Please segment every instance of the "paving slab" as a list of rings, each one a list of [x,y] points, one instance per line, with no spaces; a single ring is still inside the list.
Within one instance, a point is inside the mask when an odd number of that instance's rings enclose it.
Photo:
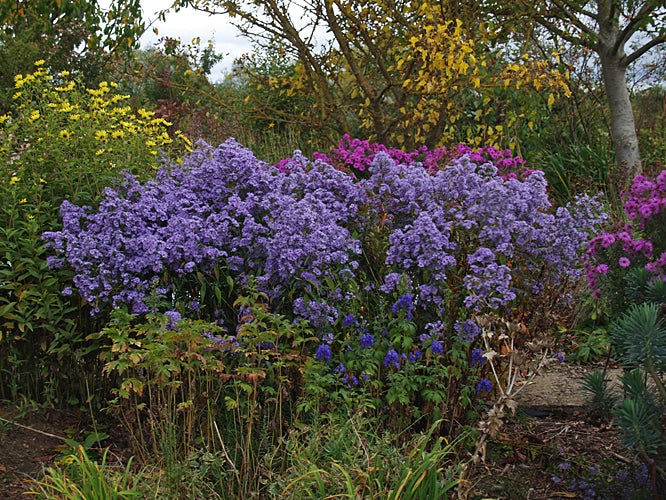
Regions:
[[[603,365],[597,366],[585,366],[563,363],[561,364],[552,364],[548,368],[525,385],[515,398],[520,408],[529,413],[540,414],[538,413],[549,414],[555,413],[572,414],[576,412],[589,410],[591,395],[582,386],[584,375],[598,369],[603,369]],[[622,368],[607,368],[606,377],[612,387],[619,388],[619,383],[617,379],[622,373]]]

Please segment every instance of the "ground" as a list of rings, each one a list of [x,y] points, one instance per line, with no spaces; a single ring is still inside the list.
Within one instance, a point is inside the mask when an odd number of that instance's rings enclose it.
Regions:
[[[613,427],[592,418],[586,397],[579,389],[583,374],[596,367],[590,365],[582,367],[565,363],[554,367],[527,386],[520,394],[521,411],[504,425],[497,436],[488,443],[486,461],[470,468],[466,488],[469,499],[525,499],[582,498],[584,493],[571,486],[575,476],[586,475],[598,465],[635,468]],[[83,417],[76,413],[51,410],[28,405],[21,406],[0,404],[0,498],[7,499],[21,498],[33,479],[41,476],[45,467],[57,459],[67,437],[84,430]],[[597,489],[597,498],[621,498],[602,493]],[[611,376],[617,375],[618,369],[611,372]]]
[[[57,457],[65,444],[66,432],[77,430],[81,425],[81,420],[75,413],[39,408],[30,404],[19,408],[15,405],[1,404],[0,412],[0,498],[7,499],[21,498],[34,479],[42,475],[44,467],[52,463]]]

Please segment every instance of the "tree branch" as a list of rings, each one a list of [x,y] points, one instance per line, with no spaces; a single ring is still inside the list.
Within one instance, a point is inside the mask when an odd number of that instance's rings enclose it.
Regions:
[[[558,0],[553,0],[553,4],[559,9],[563,12],[567,19],[568,19],[581,31],[589,35],[595,35],[597,33],[579,19],[579,16],[571,12],[564,3]],[[578,14],[588,17],[592,20],[596,20],[596,14],[581,8],[577,10]]]
[[[638,13],[630,19],[620,35],[613,49],[615,52],[635,34],[637,25],[638,25],[655,10],[655,7],[649,3],[645,3]]]
[[[595,44],[586,38],[578,37],[558,27],[546,18],[540,16],[536,16],[535,21],[552,33],[573,44],[582,46],[592,50],[595,48]],[[595,33],[593,33],[595,39],[599,36]]]
[[[662,34],[657,36],[648,42],[632,53],[625,57],[622,61],[625,67],[632,63],[643,55],[650,50],[655,47],[662,43],[666,42],[666,34]]]

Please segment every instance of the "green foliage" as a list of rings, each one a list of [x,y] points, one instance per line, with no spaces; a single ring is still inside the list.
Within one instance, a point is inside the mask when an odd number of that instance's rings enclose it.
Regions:
[[[638,368],[625,373],[621,380],[624,389],[627,393],[627,397],[620,402],[615,409],[617,420],[623,431],[622,438],[625,445],[637,451],[641,456],[662,461],[666,450],[666,438],[662,427],[663,413],[665,409],[663,402],[659,403],[652,391],[647,385],[645,376]]]
[[[167,133],[167,124],[142,108],[134,112],[125,103],[127,96],[120,94],[115,84],[103,82],[96,88],[86,88],[69,79],[66,71],[54,77],[39,60],[34,73],[15,76],[13,100],[10,111],[0,117],[0,231],[0,397],[14,400],[21,395],[31,399],[46,400],[52,404],[73,403],[91,399],[100,384],[98,364],[85,340],[86,335],[99,329],[104,318],[91,318],[90,307],[75,297],[62,295],[62,290],[72,278],[70,271],[49,269],[42,232],[58,228],[58,209],[64,199],[93,206],[105,187],[111,186],[124,169],[144,178],[151,175],[158,162],[158,150],[188,143],[182,135],[174,141]]]
[[[611,333],[611,338],[619,359],[625,368],[625,373],[621,380],[625,397],[615,408],[616,421],[623,431],[622,438],[626,445],[636,451],[641,459],[645,462],[656,480],[666,481],[666,430],[666,389],[665,385],[666,365],[666,329],[662,310],[663,304],[645,302],[633,306],[617,320]]]
[[[631,307],[628,312],[618,319],[611,332],[611,338],[619,359],[627,369],[632,369],[641,367],[653,371],[662,373],[666,372],[666,326],[659,304],[645,302]]]
[[[607,145],[597,140],[593,136],[583,139],[579,142],[552,146],[548,140],[529,141],[537,143],[534,148],[526,148],[526,158],[532,163],[539,166],[545,173],[554,199],[561,202],[565,202],[582,192],[596,193],[608,191],[608,176],[613,164],[613,159]],[[543,123],[544,128],[549,128],[553,125]],[[557,133],[557,130],[550,129],[550,133]]]
[[[447,493],[458,484],[455,447],[433,434],[439,422],[425,433],[415,435],[404,443],[400,443],[400,436],[381,435],[370,421],[356,414],[347,419],[332,414],[325,416],[323,421],[293,432],[284,443],[287,460],[285,473],[271,479],[269,490],[273,495],[293,499],[308,498],[317,499],[321,498],[422,499],[445,498]]]
[[[588,363],[593,361],[597,361],[604,356],[608,354],[610,346],[609,336],[606,328],[597,328],[589,331],[585,330],[576,330],[577,339],[572,350],[571,355],[576,362],[581,363]]]
[[[582,385],[583,389],[592,395],[591,412],[594,417],[606,420],[611,419],[612,411],[619,399],[614,393],[605,372],[600,370],[595,370],[584,375]]]
[[[221,328],[208,322],[186,320],[176,329],[167,328],[168,317],[161,315],[148,316],[146,323],[134,324],[135,317],[121,309],[113,312],[111,323],[99,333],[91,334],[88,339],[98,342],[101,358],[105,361],[104,372],[120,383],[114,391],[119,398],[116,403],[144,457],[152,453],[160,456],[160,446],[175,442],[178,448],[177,453],[190,453],[199,428],[200,406],[206,407],[208,397],[215,398],[219,396],[208,385],[223,369],[224,365],[211,354],[212,340],[202,334],[216,335]],[[161,415],[163,419],[153,420],[150,415]],[[171,437],[172,425],[176,428],[177,434]]]
[[[631,269],[625,278],[624,294],[627,304],[638,304],[645,302],[655,304],[661,304],[666,303],[666,281],[662,280],[655,280],[653,274],[646,269],[641,267]]]
[[[130,498],[145,498],[146,492],[138,488],[142,478],[142,473],[136,474],[131,472],[131,458],[123,471],[115,471],[107,462],[108,449],[104,451],[100,464],[91,460],[83,447],[79,447],[75,455],[69,455],[55,467],[46,468],[46,477],[36,485],[30,493],[41,499],[96,500],[118,500]]]
[[[281,438],[295,416],[292,406],[300,391],[300,370],[305,358],[302,345],[306,338],[303,327],[269,311],[264,294],[252,292],[240,298],[233,304],[239,312],[239,323],[235,341],[231,341],[219,325],[198,320],[183,319],[173,325],[167,315],[158,314],[148,315],[145,322],[137,323],[138,318],[121,309],[114,311],[111,323],[99,333],[91,335],[89,339],[101,343],[101,355],[106,362],[104,370],[118,384],[114,391],[118,397],[111,405],[121,416],[142,460],[159,457],[158,465],[168,472],[162,487],[163,493],[177,496],[185,484],[179,479],[193,473],[182,458],[199,453],[224,454],[228,465],[214,474],[222,474],[241,498],[258,488],[261,456]]]
[[[32,63],[42,58],[53,71],[67,70],[75,72],[89,83],[98,81],[109,63],[116,56],[127,55],[129,50],[136,45],[145,28],[139,0],[117,1],[106,2],[106,9],[96,0],[42,0],[38,2],[21,1],[0,3],[0,60],[11,62],[7,65],[2,64],[3,70],[0,79],[11,78],[15,74],[30,72]],[[11,82],[1,81],[7,84],[1,88],[11,88]]]
[[[663,168],[663,164],[666,158],[666,88],[656,85],[636,94],[633,99],[634,109],[642,156],[645,165],[655,165],[659,168]]]

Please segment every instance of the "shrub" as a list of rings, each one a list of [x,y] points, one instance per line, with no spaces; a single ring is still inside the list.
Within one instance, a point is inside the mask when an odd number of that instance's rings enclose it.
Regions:
[[[368,166],[368,178],[357,179],[319,160],[311,162],[298,153],[275,169],[259,160],[231,139],[215,149],[202,143],[182,164],[163,167],[154,180],[142,184],[128,175],[121,186],[107,190],[98,210],[63,203],[63,230],[44,234],[56,254],[50,264],[73,268],[75,289],[100,310],[126,304],[137,314],[174,309],[184,316],[224,323],[228,333],[226,342],[236,342],[239,319],[230,304],[252,280],[269,299],[270,310],[295,320],[307,320],[317,341],[311,343],[312,359],[304,366],[314,404],[362,401],[400,426],[425,412],[450,424],[465,420],[463,411],[492,391],[479,352],[479,321],[487,312],[520,321],[537,308],[546,288],[557,289],[562,283],[580,276],[579,250],[600,218],[596,199],[582,197],[568,208],[551,209],[542,173],[527,171],[520,175],[499,175],[497,167],[482,154],[461,154],[432,173],[418,163],[398,163],[383,151]],[[498,163],[511,156],[503,153],[496,156]]]
[[[628,222],[615,221],[598,234],[589,242],[584,261],[585,270],[589,285],[596,297],[602,297],[607,300],[616,315],[624,312],[629,305],[637,301],[628,296],[641,278],[635,272],[640,272],[646,281],[658,281],[666,278],[666,170],[662,170],[653,180],[641,174],[636,177],[632,186],[624,198],[624,210]],[[634,282],[634,286],[625,286],[630,282]]]
[[[128,97],[117,92],[116,84],[103,82],[96,88],[83,88],[65,72],[52,76],[40,60],[33,74],[16,76],[11,112],[0,116],[0,195],[3,201],[0,211],[0,347],[1,397],[14,399],[20,393],[29,398],[62,402],[69,397],[80,400],[83,392],[81,374],[68,373],[69,369],[92,373],[81,358],[69,363],[62,363],[63,358],[75,353],[86,334],[99,329],[100,321],[90,319],[86,305],[79,298],[60,294],[64,284],[72,279],[71,271],[49,269],[46,264],[46,253],[41,233],[59,227],[58,210],[64,199],[83,205],[96,204],[104,187],[111,185],[124,169],[142,178],[152,175],[159,162],[160,149],[173,149],[187,141],[183,138],[173,140],[168,134],[169,123],[155,119],[145,109],[133,110],[124,103]]]

